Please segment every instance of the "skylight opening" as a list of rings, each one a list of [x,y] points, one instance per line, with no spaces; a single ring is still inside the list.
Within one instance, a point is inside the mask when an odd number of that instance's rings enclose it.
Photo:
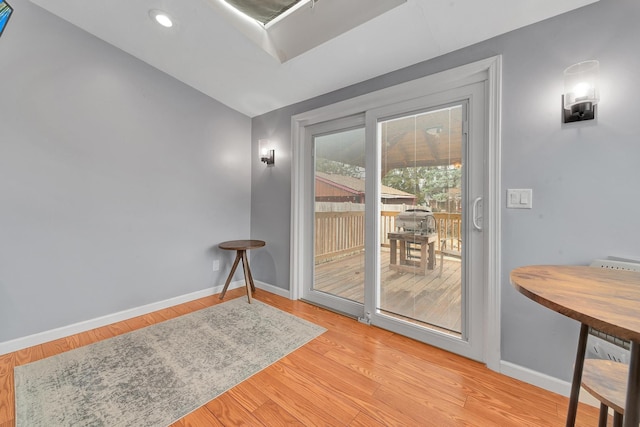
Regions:
[[[299,1],[288,9],[265,24],[264,23],[265,28],[269,28],[271,26],[284,19],[291,14],[302,7],[310,3],[312,8],[315,7],[315,3],[319,0],[302,0]]]
[[[262,0],[258,1],[252,0],[224,0],[224,2],[231,6],[240,13],[256,21],[265,27],[272,25],[306,4],[311,2],[313,6],[319,0]]]
[[[209,0],[229,23],[260,48],[282,64],[362,24],[406,2],[408,0],[353,0],[329,1],[311,0]],[[268,11],[267,16],[253,13],[253,17],[248,15],[248,10],[257,11]],[[243,10],[239,9],[242,5],[247,7]]]

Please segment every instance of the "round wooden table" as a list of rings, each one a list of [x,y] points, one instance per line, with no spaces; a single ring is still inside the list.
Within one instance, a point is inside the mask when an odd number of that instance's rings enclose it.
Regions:
[[[640,419],[640,273],[636,272],[580,266],[564,266],[538,265],[515,268],[510,275],[511,283],[521,293],[536,302],[550,309],[581,322],[581,326],[566,426],[573,426],[575,421],[589,326],[626,340],[631,340],[630,362],[627,385],[624,414],[624,427],[637,427]]]
[[[220,295],[220,299],[223,299],[234,274],[241,259],[242,260],[244,272],[248,301],[250,304],[252,301],[251,296],[252,292],[255,292],[255,287],[251,273],[246,253],[247,250],[263,247],[267,244],[261,240],[235,240],[223,242],[218,245],[220,249],[227,250],[234,250],[237,252],[233,266],[224,286],[222,293]]]

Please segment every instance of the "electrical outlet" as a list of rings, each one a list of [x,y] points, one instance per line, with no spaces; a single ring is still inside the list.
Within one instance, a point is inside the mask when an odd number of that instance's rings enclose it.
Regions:
[[[217,260],[213,260],[212,268],[214,272],[219,270],[220,266],[219,265],[219,260],[215,259]]]
[[[589,344],[587,347],[587,357],[592,358],[610,360],[615,362],[628,363],[629,359],[629,351],[623,348],[594,336],[589,336]]]

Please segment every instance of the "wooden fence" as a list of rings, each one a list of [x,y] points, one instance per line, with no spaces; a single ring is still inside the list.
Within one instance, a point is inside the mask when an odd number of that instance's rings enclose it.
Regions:
[[[315,212],[315,249],[316,263],[326,261],[357,252],[364,249],[364,211],[346,211],[342,212]],[[436,246],[436,251],[440,250],[441,242],[446,241],[446,249],[461,251],[462,226],[461,225],[461,213],[434,213],[438,235]],[[395,219],[400,212],[394,211],[382,211],[380,225],[380,241],[382,247],[389,247],[388,232],[396,232]]]

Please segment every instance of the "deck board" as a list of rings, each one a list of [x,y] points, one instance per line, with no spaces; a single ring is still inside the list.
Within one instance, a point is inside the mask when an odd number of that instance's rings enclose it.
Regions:
[[[444,257],[442,275],[438,278],[440,257],[436,255],[436,265],[434,270],[428,270],[425,276],[394,271],[389,268],[390,254],[388,248],[382,248],[380,253],[381,267],[380,275],[382,291],[380,297],[380,308],[387,312],[409,318],[457,333],[461,333],[461,263],[459,259]],[[315,266],[315,276],[314,289],[362,303],[364,299],[364,252],[355,254],[319,264]]]

